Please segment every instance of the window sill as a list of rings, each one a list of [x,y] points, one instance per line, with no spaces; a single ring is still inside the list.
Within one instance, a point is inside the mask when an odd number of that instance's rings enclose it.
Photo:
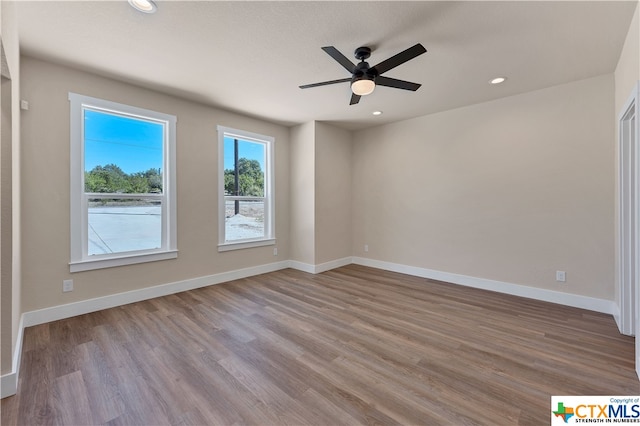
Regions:
[[[258,247],[264,246],[275,245],[276,243],[275,237],[270,239],[252,240],[248,240],[236,242],[228,242],[218,245],[218,252],[222,252],[236,250]]]
[[[92,259],[73,262],[69,263],[71,273],[121,266],[143,263],[165,260],[178,258],[178,250],[170,250],[161,252],[142,254],[134,254],[115,257]]]

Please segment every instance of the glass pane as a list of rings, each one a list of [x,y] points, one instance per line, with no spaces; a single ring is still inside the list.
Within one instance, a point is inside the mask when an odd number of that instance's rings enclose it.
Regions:
[[[160,123],[86,109],[84,113],[84,136],[85,192],[104,193],[162,193],[162,178],[164,125]]]
[[[88,254],[93,255],[126,252],[130,251],[155,249],[161,247],[162,224],[161,215],[161,201],[157,200],[135,199],[88,199]]]
[[[265,237],[264,219],[264,200],[254,201],[231,201],[227,200],[225,207],[225,241],[234,241],[244,239],[256,239]]]
[[[252,142],[240,139],[236,139],[225,136],[224,141],[224,171],[225,195],[253,196],[264,197],[264,176],[266,153],[266,145],[258,142]],[[236,149],[238,161],[236,165]]]

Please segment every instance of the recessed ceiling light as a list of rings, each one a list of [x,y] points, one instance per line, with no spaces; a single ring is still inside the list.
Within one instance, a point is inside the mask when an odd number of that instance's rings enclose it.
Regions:
[[[151,14],[156,12],[157,8],[156,4],[151,0],[128,0],[129,4],[138,11]]]
[[[382,111],[374,111],[371,113],[375,116],[377,116],[382,115]]]
[[[502,83],[506,81],[506,77],[497,77],[490,80],[490,84],[498,84]]]

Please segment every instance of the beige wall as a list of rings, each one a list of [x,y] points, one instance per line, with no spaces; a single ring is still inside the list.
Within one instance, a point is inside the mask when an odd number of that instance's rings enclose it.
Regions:
[[[615,113],[617,117],[638,81],[640,77],[640,9],[637,6],[617,65],[615,71]]]
[[[611,119],[614,107],[613,75],[608,75],[360,131],[354,134],[353,159],[353,254],[384,261],[612,300],[614,292],[614,127]],[[555,270],[567,271],[567,281],[564,285],[555,281]],[[369,244],[369,253],[363,253],[363,244]]]
[[[291,127],[291,223],[290,227],[292,260],[313,266],[351,256],[351,132],[323,123],[314,121]]]
[[[30,110],[22,115],[23,183],[23,309],[27,311],[198,277],[289,259],[289,128],[246,117],[65,67],[26,57],[22,61],[22,98],[30,102]],[[178,259],[69,274],[69,108],[68,95],[69,91],[170,114],[177,115],[177,171]],[[216,128],[218,124],[275,137],[275,154],[276,234],[279,256],[275,257],[270,246],[221,253],[217,252],[217,137]],[[63,279],[74,279],[75,291],[68,293],[61,293]]]
[[[337,128],[326,123],[316,122],[315,143],[315,243],[315,265],[351,256],[351,170],[352,158],[351,154],[352,138],[351,132]]]
[[[6,191],[10,193],[10,220],[3,216],[8,213],[5,205],[3,208],[2,228],[9,226],[10,230],[4,229],[2,233],[3,238],[9,238],[11,241],[2,240],[2,280],[1,285],[2,307],[2,323],[0,331],[0,343],[2,347],[1,360],[1,373],[5,374],[11,371],[14,351],[18,338],[20,317],[22,313],[21,306],[21,236],[20,229],[21,223],[20,214],[21,210],[20,157],[20,117],[19,102],[20,64],[18,38],[14,17],[14,4],[10,2],[0,2],[0,15],[2,42],[11,80],[2,84],[3,93],[9,87],[11,94],[11,112],[3,111],[2,115],[3,121],[10,117],[11,122],[10,131],[10,147],[5,146],[3,152],[9,152],[10,158],[2,158],[3,167],[10,163],[10,175],[3,170],[3,187],[0,191],[3,195],[3,205],[5,202]],[[7,130],[2,128],[3,145],[6,142]],[[4,268],[9,265],[9,274]],[[2,108],[6,108],[3,101]]]
[[[315,122],[309,122],[291,128],[290,177],[291,196],[290,230],[291,240],[290,244],[291,250],[291,259],[308,264],[314,264],[315,248],[315,129]]]

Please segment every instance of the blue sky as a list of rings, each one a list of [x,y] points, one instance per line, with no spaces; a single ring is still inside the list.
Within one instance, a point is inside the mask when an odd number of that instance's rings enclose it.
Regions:
[[[115,164],[128,174],[147,171],[151,168],[162,169],[163,157],[163,128],[162,124],[90,110],[85,110],[84,120],[85,144],[85,170],[89,171],[99,165]],[[260,143],[239,140],[239,157],[258,160],[263,171],[265,160],[265,146]],[[224,142],[224,169],[232,169],[234,160],[234,139],[225,137]],[[216,137],[213,133],[210,140],[215,143]]]
[[[265,144],[246,141],[239,139],[239,158],[245,158],[258,160],[263,171],[265,170],[264,164],[265,160]],[[234,169],[234,139],[229,137],[224,137],[224,169]]]
[[[162,169],[163,157],[163,128],[162,124],[89,110],[85,110],[85,170],[90,172],[96,165],[104,166],[108,164],[116,164],[127,174],[146,171],[151,168]]]

